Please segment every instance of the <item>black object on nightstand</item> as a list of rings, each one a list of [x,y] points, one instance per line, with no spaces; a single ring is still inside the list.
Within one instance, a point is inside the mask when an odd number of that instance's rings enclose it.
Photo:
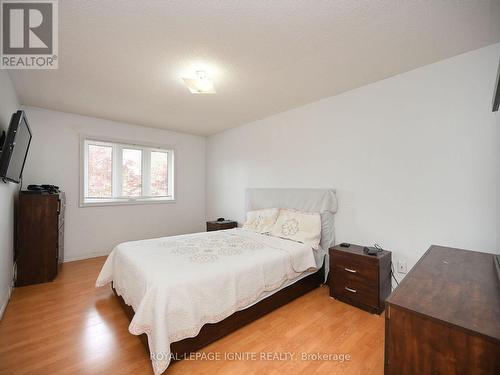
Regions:
[[[206,224],[207,231],[213,231],[229,229],[236,228],[237,226],[237,222],[235,221],[227,220],[221,221],[217,220],[219,221],[207,221]]]
[[[329,249],[330,259],[330,276],[329,280],[330,292],[330,296],[370,312],[379,314],[384,311],[384,302],[391,292],[391,252],[383,250],[379,251],[374,255],[369,255],[364,252],[364,247],[352,244],[347,248],[339,245]]]

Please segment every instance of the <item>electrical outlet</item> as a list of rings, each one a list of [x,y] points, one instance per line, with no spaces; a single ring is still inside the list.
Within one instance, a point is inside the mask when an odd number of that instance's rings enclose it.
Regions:
[[[407,272],[407,265],[406,261],[399,260],[397,270],[398,268],[398,273],[401,273],[406,274]]]

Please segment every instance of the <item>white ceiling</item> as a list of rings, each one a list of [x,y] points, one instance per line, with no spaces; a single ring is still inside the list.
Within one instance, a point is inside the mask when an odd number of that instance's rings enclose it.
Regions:
[[[156,1],[120,0],[64,0],[59,2],[59,69],[52,71],[9,71],[23,104],[149,126],[207,135],[351,89],[455,55],[500,41],[500,0],[418,0],[356,1],[284,0],[212,1],[204,0]],[[191,95],[180,79],[185,71],[197,69],[200,63],[213,76],[217,91],[215,95]]]

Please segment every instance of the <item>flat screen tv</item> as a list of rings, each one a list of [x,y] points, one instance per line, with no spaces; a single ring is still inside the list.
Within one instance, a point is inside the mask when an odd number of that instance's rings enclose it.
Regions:
[[[3,145],[0,143],[1,150],[0,161],[0,179],[7,180],[16,183],[21,181],[24,167],[28,151],[32,137],[31,131],[29,127],[25,112],[20,110],[13,114],[10,123]]]

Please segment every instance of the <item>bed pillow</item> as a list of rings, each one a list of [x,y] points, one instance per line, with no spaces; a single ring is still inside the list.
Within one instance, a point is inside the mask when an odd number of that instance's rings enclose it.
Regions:
[[[305,212],[287,209],[281,209],[271,234],[274,236],[288,239],[310,245],[314,249],[318,249],[321,236],[321,218],[319,213]]]
[[[274,227],[279,213],[279,208],[270,208],[268,209],[264,209],[252,211],[248,211],[246,217],[246,221],[243,226],[244,229],[250,230],[259,233],[270,233]]]

